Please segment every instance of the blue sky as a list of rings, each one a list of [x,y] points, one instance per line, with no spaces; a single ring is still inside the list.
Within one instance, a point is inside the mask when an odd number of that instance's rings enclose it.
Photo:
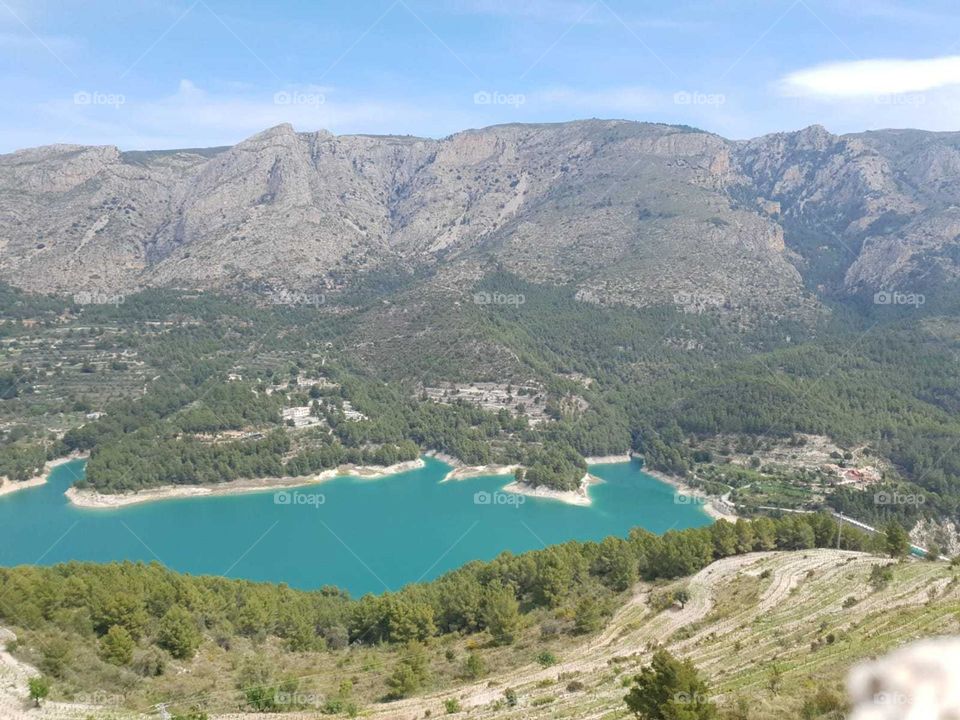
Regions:
[[[327,129],[337,133],[399,133],[440,137],[462,129],[500,123],[554,121],[596,117],[686,123],[738,139],[820,123],[836,133],[890,127],[960,130],[960,3],[898,0],[741,0],[680,2],[609,0],[388,0],[256,2],[245,0],[0,0],[0,87],[5,101],[0,116],[0,151],[51,143],[113,144],[128,150],[232,144],[271,125],[289,121],[299,130]]]

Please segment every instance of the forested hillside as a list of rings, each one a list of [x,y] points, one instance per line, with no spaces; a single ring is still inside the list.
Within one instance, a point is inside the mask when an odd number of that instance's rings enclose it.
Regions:
[[[948,315],[916,308],[838,305],[814,326],[775,318],[739,328],[711,311],[691,313],[675,305],[644,309],[583,303],[572,288],[532,284],[498,271],[456,297],[441,289],[426,306],[421,299],[431,280],[377,285],[380,295],[322,307],[250,304],[249,299],[150,291],[116,306],[77,306],[68,301],[4,290],[16,316],[2,324],[8,356],[0,469],[15,481],[36,475],[45,460],[72,452],[91,452],[86,481],[101,492],[120,492],[158,485],[211,483],[240,478],[307,475],[345,463],[389,465],[434,450],[471,465],[520,463],[529,482],[559,489],[576,487],[585,470],[580,457],[638,451],[650,468],[688,477],[719,494],[755,480],[804,485],[803,476],[788,471],[757,477],[731,473],[736,448],[796,444],[809,435],[822,436],[883,466],[882,483],[868,490],[828,487],[807,496],[806,508],[833,506],[872,522],[897,514],[909,527],[922,516],[957,519],[960,472],[957,365],[960,329]],[[926,503],[877,508],[872,496],[884,490],[923,494]],[[474,304],[477,292],[524,298],[521,305]],[[295,428],[281,415],[287,407],[308,408],[310,423]],[[498,398],[493,405],[470,400],[482,394]]]
[[[716,560],[757,551],[836,547],[839,527],[826,515],[812,515],[729,523],[722,521],[707,528],[668,532],[661,537],[637,528],[625,539],[611,537],[599,543],[570,543],[516,556],[506,553],[491,562],[473,562],[428,584],[411,585],[398,592],[353,599],[332,587],[309,592],[239,580],[178,575],[155,564],[66,564],[48,568],[26,567],[0,570],[0,622],[15,629],[19,640],[9,648],[18,656],[36,665],[49,679],[55,698],[87,697],[98,691],[135,710],[171,697],[174,710],[190,711],[195,694],[206,713],[237,707],[260,712],[316,707],[322,695],[333,714],[409,696],[487,674],[488,661],[504,668],[518,660],[499,648],[518,647],[522,658],[537,656],[546,667],[570,638],[599,632],[638,582],[688,577]],[[840,547],[902,557],[906,554],[905,536],[895,530],[873,539],[845,528]],[[659,610],[688,602],[690,594],[674,588],[649,599]],[[181,670],[199,663],[220,671],[201,680]],[[358,652],[364,657],[362,669],[350,660]],[[309,669],[323,665],[322,681]],[[464,650],[470,650],[458,664],[452,661]]]

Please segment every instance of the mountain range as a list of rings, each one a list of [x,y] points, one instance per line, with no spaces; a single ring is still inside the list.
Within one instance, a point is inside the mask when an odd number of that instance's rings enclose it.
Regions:
[[[511,124],[461,132],[439,140],[405,136],[334,135],[325,131],[301,133],[283,124],[227,148],[124,152],[112,146],[53,145],[0,155],[0,281],[44,292],[126,292],[157,286],[219,290],[252,286],[276,290],[337,292],[366,274],[429,272],[437,285],[461,287],[496,267],[531,281],[575,286],[580,300],[646,306],[675,300],[739,312],[797,316],[814,314],[825,297],[894,291],[934,293],[957,283],[960,263],[960,133],[889,130],[837,136],[819,126],[737,142],[689,127],[613,120],[589,120],[555,124]]]

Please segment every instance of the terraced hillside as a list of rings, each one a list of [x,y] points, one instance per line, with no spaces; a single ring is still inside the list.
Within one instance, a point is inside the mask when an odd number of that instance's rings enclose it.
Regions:
[[[878,589],[869,581],[873,566],[892,562],[862,553],[828,550],[758,553],[716,561],[693,577],[657,586],[641,583],[603,631],[566,648],[549,668],[533,662],[493,673],[491,677],[398,702],[366,706],[362,712],[365,717],[395,720],[447,716],[447,701],[456,698],[462,710],[448,714],[452,717],[515,719],[556,718],[610,720],[629,716],[622,701],[625,682],[647,663],[657,646],[693,661],[708,681],[715,701],[731,716],[753,719],[801,717],[802,704],[819,691],[840,695],[844,675],[853,664],[918,638],[960,632],[960,584],[955,570],[944,563],[911,561],[892,565],[892,580]],[[0,665],[0,718],[35,720],[138,717],[112,709],[53,702],[37,710],[26,699],[26,680],[32,670],[2,653]],[[655,611],[658,597],[684,585],[690,597],[684,606]],[[286,718],[317,718],[315,711],[272,716]],[[218,715],[223,720],[250,720],[254,714]],[[510,706],[504,698],[507,687],[516,691],[516,705]]]
[[[547,669],[532,664],[493,681],[384,708],[374,718],[422,718],[426,710],[443,714],[443,700],[454,695],[472,718],[573,718],[610,720],[627,716],[622,681],[638,672],[659,645],[694,662],[708,679],[721,706],[735,707],[740,696],[750,697],[750,719],[800,717],[800,706],[821,685],[837,685],[853,663],[920,637],[959,631],[960,585],[945,564],[912,562],[895,567],[893,583],[875,593],[867,580],[872,566],[886,561],[865,554],[830,550],[816,550],[799,553],[758,553],[718,561],[685,582],[691,598],[684,608],[655,613],[648,604],[653,588],[638,585],[633,600],[619,612],[606,630]],[[506,686],[516,690],[520,700],[515,708],[495,708]],[[776,694],[768,690],[772,664],[782,671],[781,685]],[[570,692],[566,686],[575,679],[585,684],[585,690]],[[859,601],[845,609],[849,597]]]

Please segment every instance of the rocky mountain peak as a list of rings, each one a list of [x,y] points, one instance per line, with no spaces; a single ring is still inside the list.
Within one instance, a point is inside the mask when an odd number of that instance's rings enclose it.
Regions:
[[[440,272],[475,277],[492,258],[503,267],[534,281],[573,283],[590,300],[644,305],[669,301],[675,293],[697,291],[725,299],[724,306],[739,312],[785,312],[808,305],[801,273],[819,273],[817,262],[831,253],[834,290],[845,292],[905,282],[927,264],[943,279],[956,276],[957,222],[950,208],[960,204],[960,142],[955,134],[895,131],[836,137],[820,125],[736,143],[686,127],[615,120],[587,120],[568,123],[503,125],[460,132],[442,140],[397,136],[336,136],[326,131],[299,133],[288,123],[269,128],[229,148],[213,151],[122,153],[115,147],[53,146],[0,155],[0,279],[45,290],[74,291],[82,283],[116,291],[166,283],[212,289],[263,280],[295,289],[346,283],[357,273],[395,264],[399,255],[409,266],[436,266]]]

